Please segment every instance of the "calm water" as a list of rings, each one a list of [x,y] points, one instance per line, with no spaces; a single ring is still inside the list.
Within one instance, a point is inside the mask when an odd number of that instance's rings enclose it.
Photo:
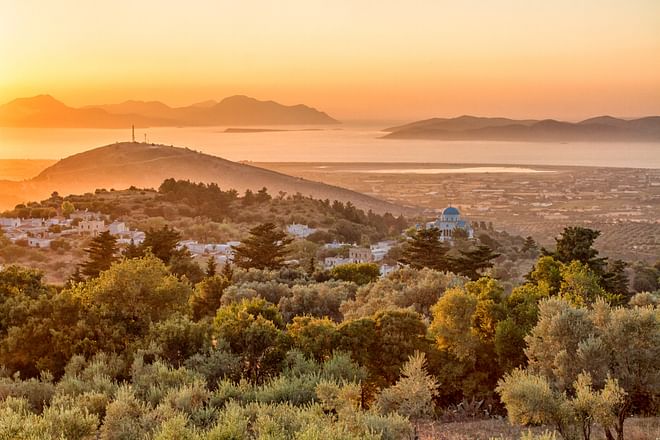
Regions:
[[[385,124],[375,127],[342,125],[338,128],[310,131],[260,132],[246,133],[223,133],[225,127],[136,129],[136,138],[143,141],[145,132],[150,142],[187,147],[231,160],[321,162],[422,162],[476,164],[548,165],[570,165],[651,168],[660,168],[660,143],[537,143],[515,142],[396,140],[379,139],[384,133],[379,131]],[[96,147],[130,139],[130,130],[102,129],[17,129],[0,127],[0,158],[45,159],[58,159]]]

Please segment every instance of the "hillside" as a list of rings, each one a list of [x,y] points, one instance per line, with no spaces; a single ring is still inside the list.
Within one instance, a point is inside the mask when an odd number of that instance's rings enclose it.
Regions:
[[[0,106],[0,126],[17,127],[103,128],[125,128],[134,125],[141,127],[152,126],[204,126],[227,125],[301,125],[334,124],[338,122],[325,113],[304,105],[287,106],[271,101],[261,101],[245,96],[234,96],[226,98],[219,102],[207,101],[184,107],[172,108],[161,102],[126,101],[120,104],[86,106],[82,108],[70,107],[48,95],[41,95],[36,97],[16,99]]]
[[[6,209],[19,201],[42,199],[55,190],[61,194],[80,193],[100,188],[157,187],[167,178],[188,179],[200,182],[214,182],[224,189],[234,188],[240,192],[250,189],[257,190],[265,186],[273,194],[283,191],[289,194],[299,193],[321,199],[350,201],[358,207],[380,213],[388,211],[397,214],[407,210],[399,206],[343,188],[303,179],[193,151],[189,149],[169,146],[127,142],[108,145],[68,157],[48,168],[32,179],[21,182],[0,182],[0,202]]]
[[[592,118],[576,123],[553,120],[516,120],[504,118],[484,118],[469,116],[462,116],[450,119],[435,118],[386,129],[383,131],[390,132],[384,138],[403,139],[470,140],[515,141],[596,141],[600,142],[619,141],[634,141],[655,142],[660,141],[660,116],[653,116],[631,120],[627,120],[606,116]]]

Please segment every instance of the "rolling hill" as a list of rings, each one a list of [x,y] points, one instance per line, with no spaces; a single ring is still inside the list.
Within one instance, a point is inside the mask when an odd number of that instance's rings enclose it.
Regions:
[[[389,128],[384,130],[389,133],[384,138],[401,139],[469,140],[516,141],[594,141],[602,142],[627,141],[660,142],[660,116],[653,116],[630,120],[626,120],[607,116],[594,117],[577,123],[566,122],[549,119],[543,120],[518,120],[503,118],[486,118],[470,116],[447,119],[436,118],[414,122],[409,124]]]
[[[262,125],[310,125],[335,124],[339,122],[325,113],[304,105],[287,106],[271,101],[261,101],[245,96],[232,96],[219,101],[205,101],[185,107],[174,108],[157,101],[127,101],[120,104],[86,106],[81,108],[71,108],[47,94],[34,97],[17,99],[0,106],[0,126],[17,127],[94,128],[125,128],[134,125],[141,127],[166,126]]]
[[[104,146],[65,158],[44,170],[34,178],[20,182],[0,181],[0,205],[6,209],[26,200],[41,200],[57,190],[62,195],[89,192],[98,188],[123,189],[131,186],[151,188],[157,188],[166,178],[187,179],[197,182],[216,183],[223,189],[233,188],[242,193],[246,188],[257,190],[265,186],[275,196],[280,190],[290,194],[299,193],[321,199],[348,201],[361,208],[379,213],[388,212],[395,214],[412,212],[411,210],[363,194],[338,187],[291,176],[245,164],[234,162],[188,149],[169,146],[127,142]]]

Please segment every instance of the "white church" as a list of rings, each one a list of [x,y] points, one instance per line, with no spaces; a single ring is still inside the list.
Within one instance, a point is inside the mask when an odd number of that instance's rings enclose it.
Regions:
[[[468,238],[472,239],[474,235],[474,231],[469,222],[461,217],[460,211],[456,207],[449,206],[443,210],[440,216],[434,221],[429,222],[426,224],[426,228],[437,227],[440,231],[440,240],[444,242],[452,240],[455,229],[462,229],[467,232]]]

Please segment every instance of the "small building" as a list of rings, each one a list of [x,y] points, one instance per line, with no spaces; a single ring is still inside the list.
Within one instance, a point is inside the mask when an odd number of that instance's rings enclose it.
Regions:
[[[42,238],[38,237],[29,237],[27,238],[28,244],[28,246],[38,248],[50,248],[50,245],[52,241],[51,239]]]
[[[400,266],[396,265],[390,265],[384,264],[379,267],[380,277],[384,277],[398,270]]]
[[[349,258],[350,262],[355,263],[368,263],[374,261],[374,256],[370,248],[355,247],[349,248]]]
[[[79,234],[91,235],[95,237],[106,231],[105,221],[101,220],[84,220],[79,223],[78,228]]]
[[[22,219],[18,218],[0,217],[0,227],[7,228],[17,228],[21,226],[21,220]]]
[[[122,235],[126,234],[130,231],[129,230],[124,222],[119,222],[115,221],[108,225],[108,231],[113,235]]]
[[[458,229],[464,230],[469,238],[473,238],[474,231],[469,222],[462,218],[459,210],[455,207],[449,206],[443,210],[440,216],[434,221],[426,223],[426,228],[437,227],[440,231],[440,241],[453,241],[454,232]]]
[[[307,225],[303,224],[291,224],[286,227],[287,232],[291,235],[298,238],[305,238],[314,233],[317,229],[311,228]]]
[[[325,269],[331,269],[337,266],[350,263],[352,262],[349,258],[339,257],[326,257],[324,260],[324,265]]]

